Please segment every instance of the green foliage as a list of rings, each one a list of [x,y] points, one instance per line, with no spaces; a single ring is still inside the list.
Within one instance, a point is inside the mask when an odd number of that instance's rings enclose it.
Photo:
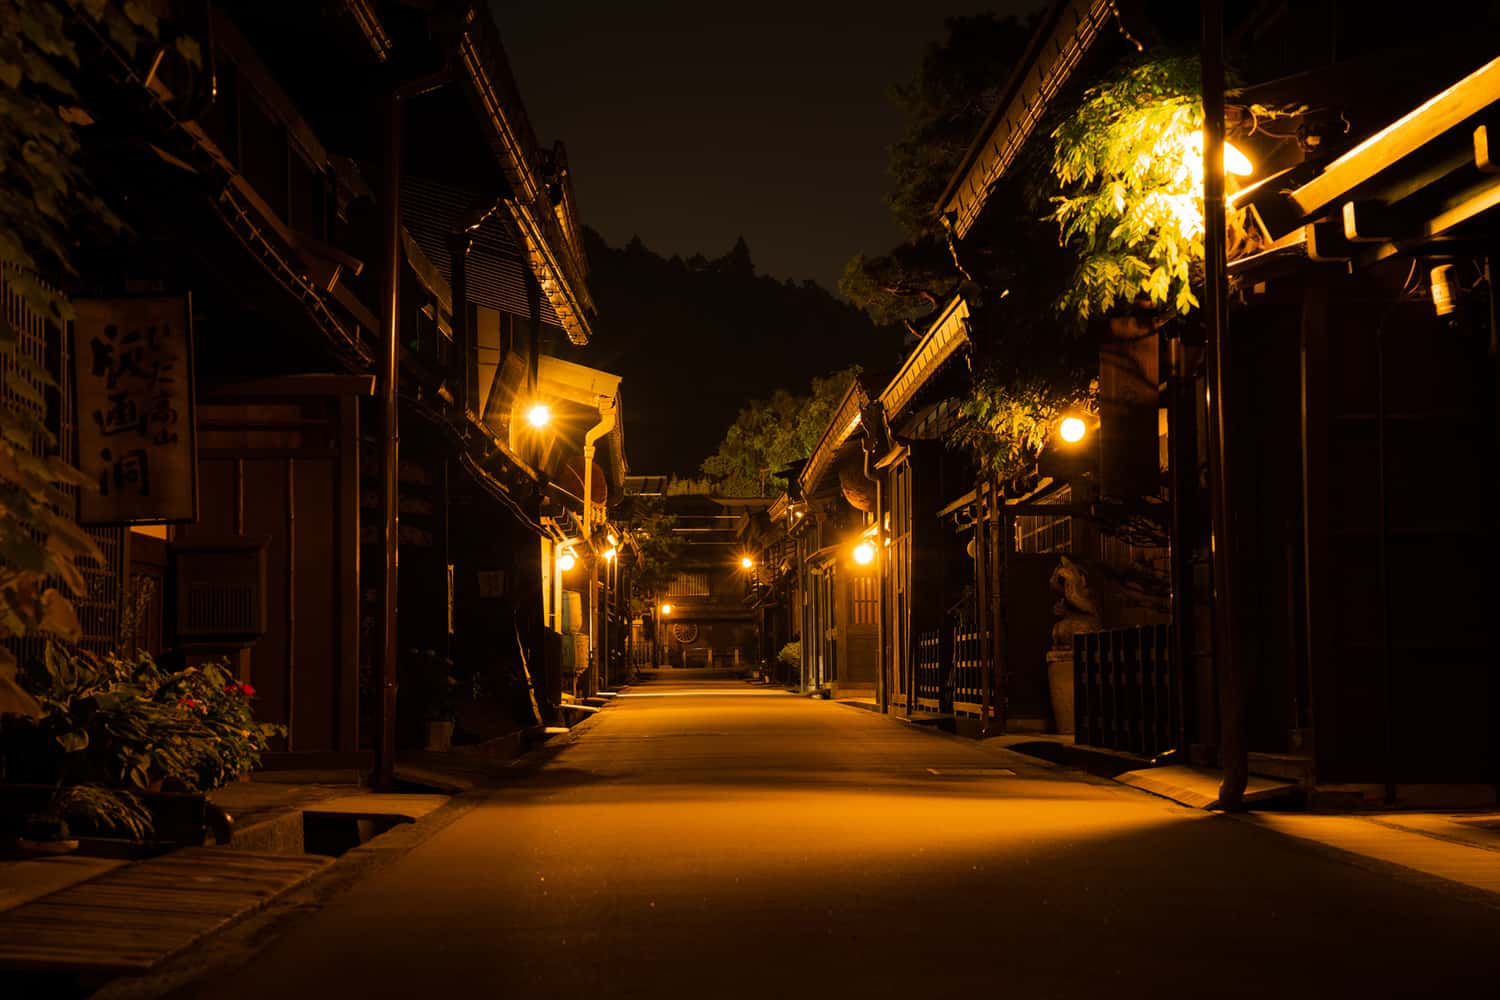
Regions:
[[[632,615],[642,615],[654,606],[656,595],[664,593],[677,572],[677,566],[684,552],[684,542],[675,532],[677,518],[666,513],[659,498],[636,497],[627,517],[620,560],[621,568],[630,581]]]
[[[810,456],[853,379],[860,373],[857,366],[812,380],[807,395],[796,395],[780,389],[769,398],[751,401],[740,413],[726,433],[715,454],[703,461],[702,472],[714,482],[720,495],[742,497],[768,497],[778,495],[786,486],[775,474],[786,465]]]
[[[1098,384],[1076,376],[1072,381],[1022,375],[1004,382],[991,377],[976,378],[960,405],[960,420],[949,436],[949,445],[968,450],[987,478],[1003,481],[1030,471],[1043,450],[1056,433],[1061,417],[1070,410],[1091,410]]]
[[[1079,254],[1075,274],[1056,306],[1079,323],[1141,300],[1177,315],[1185,315],[1199,304],[1191,288],[1203,262],[1202,169],[1202,113],[1198,59],[1194,56],[1135,61],[1086,91],[1078,108],[1053,131],[1052,169],[1060,191],[1052,200],[1062,242]],[[1230,212],[1232,228],[1239,226],[1239,213]]]
[[[98,785],[86,784],[60,787],[48,807],[51,814],[72,824],[82,822],[98,833],[116,832],[138,841],[146,839],[153,831],[152,816],[135,794],[127,790],[106,788]]]
[[[80,147],[76,122],[89,120],[79,109],[73,79],[81,61],[71,33],[77,22],[90,23],[132,58],[143,39],[156,37],[159,25],[147,5],[131,0],[118,7],[104,0],[0,0],[0,263],[6,284],[56,335],[74,315],[63,291],[37,278],[41,274],[71,275],[70,250],[78,232],[90,226],[119,230],[120,221],[90,189],[77,158]],[[84,477],[55,455],[56,441],[46,424],[47,393],[59,387],[36,353],[22,349],[20,333],[0,317],[0,369],[4,370],[4,404],[0,406],[0,638],[39,632],[74,640],[80,631],[72,606],[62,591],[46,584],[54,579],[75,596],[83,592],[84,580],[76,560],[100,557],[94,543],[72,520],[73,501],[62,488],[87,485]],[[20,696],[15,685],[16,664],[10,653],[0,648],[0,709],[33,714],[36,706]],[[191,43],[177,47],[187,59],[201,58]]]
[[[930,46],[912,80],[893,89],[892,99],[908,121],[906,132],[889,150],[890,193],[885,201],[908,241],[880,255],[858,254],[848,262],[839,284],[839,292],[881,324],[902,322],[915,334],[914,322],[936,310],[962,279],[934,207],[989,113],[1029,39],[1034,21],[985,14],[947,19],[947,38]]]
[[[914,321],[933,312],[958,285],[960,278],[947,245],[938,238],[929,236],[910,244],[902,244],[886,254],[872,257],[860,253],[849,260],[839,281],[839,292],[852,302],[858,305],[878,324],[902,323],[915,334]]]
[[[933,208],[969,146],[973,142],[1031,36],[1035,20],[984,14],[946,18],[947,38],[929,46],[913,79],[893,89],[892,98],[909,122],[905,133],[890,149],[889,172],[893,188],[886,201],[894,217],[912,242],[942,234]]]
[[[791,667],[801,667],[801,644],[799,640],[785,644],[777,654],[778,662]]]
[[[220,788],[257,765],[271,738],[285,733],[283,727],[254,722],[251,701],[254,689],[237,681],[226,662],[209,662],[175,671],[165,670],[144,652],[128,657],[94,654],[50,644],[42,664],[32,664],[24,680],[43,708],[43,717],[31,723],[8,722],[3,734],[8,738],[22,734],[22,725],[46,737],[56,754],[55,779],[66,785],[97,784],[112,788],[146,790],[166,784],[204,791]]]
[[[410,698],[413,704],[420,705],[423,719],[427,721],[453,721],[459,706],[463,700],[461,687],[453,672],[454,664],[451,659],[431,649],[407,648],[398,662],[398,679],[403,698]],[[496,687],[496,677],[477,678],[491,687]],[[513,675],[508,669],[503,674],[508,677]]]

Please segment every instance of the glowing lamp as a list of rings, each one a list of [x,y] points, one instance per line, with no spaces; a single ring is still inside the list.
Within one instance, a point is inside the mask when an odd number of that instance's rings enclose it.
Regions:
[[[876,552],[874,546],[868,542],[862,542],[853,550],[853,558],[856,563],[860,565],[867,565],[873,562]]]
[[[1254,171],[1253,165],[1246,155],[1226,140],[1223,145],[1224,155],[1224,168],[1226,173],[1242,177],[1251,175]]]
[[[558,556],[557,564],[559,569],[563,572],[571,571],[576,566],[576,556],[570,551],[565,551]]]
[[[551,417],[550,409],[545,403],[535,403],[527,410],[526,417],[528,423],[534,428],[541,429],[549,424]]]
[[[617,549],[614,547],[610,547],[602,554],[604,559],[607,561],[613,561],[617,554]]]
[[[1085,437],[1087,430],[1085,422],[1081,418],[1069,416],[1063,419],[1059,427],[1059,433],[1063,440],[1069,443],[1077,443]]]
[[[660,610],[662,615],[666,616],[671,614],[673,609],[672,605],[668,603],[661,604]]]
[[[743,556],[740,561],[740,565],[743,569],[748,570],[753,568],[754,562],[752,558],[748,556]]]

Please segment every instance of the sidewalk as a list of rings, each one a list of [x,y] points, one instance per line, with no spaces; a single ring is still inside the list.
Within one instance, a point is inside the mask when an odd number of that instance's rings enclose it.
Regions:
[[[1239,814],[1241,820],[1281,834],[1312,842],[1352,855],[1415,871],[1500,896],[1500,813],[1448,814],[1437,813],[1352,815],[1263,812]]]
[[[440,809],[453,797],[522,772],[526,759],[460,751],[446,753],[402,752],[395,767],[399,793],[372,794],[357,770],[263,771],[210,794],[210,798],[234,818],[230,844],[179,849],[154,858],[134,861],[75,855],[0,860],[0,974],[68,974],[90,984],[124,974],[140,974],[219,930],[251,914],[335,865],[338,857],[396,827],[415,823]],[[0,994],[7,994],[5,978],[0,978]]]
[[[1500,811],[1446,812],[1326,813],[1285,811],[1273,807],[1285,803],[1285,792],[1297,786],[1284,780],[1252,776],[1246,801],[1254,808],[1257,801],[1274,808],[1233,814],[1237,819],[1281,835],[1314,843],[1351,857],[1402,868],[1500,896]],[[1146,760],[1131,754],[1075,745],[1072,735],[1020,732],[974,741],[1001,756],[1017,753],[1034,763],[1086,773],[1193,808],[1213,808],[1217,799],[1218,773],[1184,766],[1144,767]],[[837,703],[873,711],[875,706],[846,700]]]

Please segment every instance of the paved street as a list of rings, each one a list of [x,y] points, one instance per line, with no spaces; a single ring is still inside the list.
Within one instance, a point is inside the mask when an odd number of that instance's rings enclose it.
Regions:
[[[538,775],[505,789],[290,931],[251,964],[203,987],[203,998],[476,996],[502,998],[561,997],[1105,996],[1417,996],[1463,985],[1486,993],[1500,983],[1500,909],[1443,886],[1347,863],[1299,841],[945,736],[916,731],[872,713],[729,682],[657,683],[639,686],[606,710]]]

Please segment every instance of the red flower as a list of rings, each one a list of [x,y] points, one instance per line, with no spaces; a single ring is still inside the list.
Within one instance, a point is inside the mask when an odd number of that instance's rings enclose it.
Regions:
[[[191,697],[184,697],[180,699],[179,704],[188,709],[195,709],[199,708],[199,702],[195,699]]]
[[[255,689],[251,684],[247,683],[240,684],[236,683],[232,683],[226,686],[226,691],[238,693],[246,697],[253,697],[255,694]]]

